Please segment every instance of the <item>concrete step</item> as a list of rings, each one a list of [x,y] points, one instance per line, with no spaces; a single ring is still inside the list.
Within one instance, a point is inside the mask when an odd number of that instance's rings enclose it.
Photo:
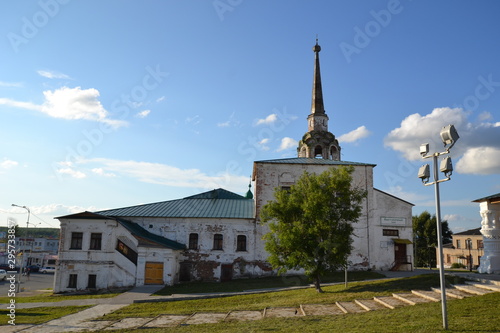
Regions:
[[[471,285],[472,286],[489,290],[496,292],[500,292],[500,285],[484,283],[472,282],[466,282],[467,285]]]
[[[345,313],[357,313],[366,312],[367,310],[356,303],[354,302],[336,302],[336,305]]]
[[[454,285],[454,288],[464,291],[468,293],[478,295],[482,295],[490,293],[492,293],[495,291],[485,289],[470,285],[464,284],[460,284],[462,285]]]
[[[458,299],[464,299],[464,298],[473,296],[473,294],[468,293],[458,289],[452,288],[447,288],[446,290],[447,300],[448,298],[453,299],[451,298]],[[441,289],[439,288],[431,288],[433,291],[439,294],[441,293]]]
[[[392,296],[403,301],[411,305],[412,305],[431,302],[432,301],[427,298],[425,298],[417,295],[413,293],[396,293]]]
[[[376,296],[378,297],[374,297],[374,300],[378,302],[388,308],[393,309],[397,308],[398,307],[406,306],[409,304],[397,298],[390,296]]]
[[[383,309],[387,309],[387,307],[373,299],[363,299],[361,300],[355,300],[356,303],[367,311],[374,311]]]
[[[425,298],[429,300],[434,302],[438,302],[441,300],[441,296],[440,294],[433,291],[419,290],[412,290],[412,293],[420,297]],[[447,296],[447,298],[448,300],[449,296]]]

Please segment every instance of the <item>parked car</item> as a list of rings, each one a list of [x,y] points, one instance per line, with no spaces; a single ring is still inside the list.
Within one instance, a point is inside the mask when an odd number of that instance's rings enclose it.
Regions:
[[[35,265],[31,265],[26,267],[30,270],[31,273],[38,272],[39,272],[40,268],[39,266]]]
[[[7,272],[5,270],[1,269],[0,270],[0,280],[2,280],[2,281],[6,279],[7,275]]]
[[[55,267],[49,266],[45,267],[41,267],[39,271],[42,273],[55,273]]]
[[[0,264],[0,269],[7,271],[14,271],[19,272],[20,268],[16,266],[13,270],[9,264]]]

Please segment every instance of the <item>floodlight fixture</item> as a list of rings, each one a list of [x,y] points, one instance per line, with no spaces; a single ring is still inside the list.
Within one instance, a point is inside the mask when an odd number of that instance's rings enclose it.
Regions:
[[[422,157],[423,157],[427,155],[429,151],[429,143],[424,143],[426,144],[421,144],[420,147],[420,153]]]
[[[448,145],[450,146],[445,149],[449,150],[456,142],[459,138],[459,136],[454,126],[455,125],[450,125],[443,127],[440,132],[440,136],[443,143],[445,147]]]
[[[428,182],[430,178],[430,169],[429,164],[425,164],[421,166],[418,173],[418,178],[420,178],[424,184]]]
[[[447,156],[448,157],[443,158],[440,164],[440,171],[444,173],[447,178],[449,178],[452,174],[453,169],[451,157]]]

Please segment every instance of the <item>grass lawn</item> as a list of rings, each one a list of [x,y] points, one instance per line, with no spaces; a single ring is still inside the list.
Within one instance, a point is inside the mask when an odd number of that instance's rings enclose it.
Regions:
[[[85,306],[76,306],[54,307],[41,307],[29,309],[17,309],[15,315],[15,325],[24,324],[39,324],[68,315],[78,312],[91,307],[91,305],[87,305]],[[7,325],[9,319],[11,318],[7,317],[9,311],[1,309],[0,312],[0,325]]]
[[[338,285],[325,287],[325,293],[319,294],[312,288],[261,294],[234,296],[223,298],[154,303],[141,303],[128,306],[106,316],[105,320],[110,320],[131,317],[151,317],[161,314],[190,314],[194,312],[225,312],[231,310],[262,310],[266,307],[296,306],[300,304],[331,303],[338,301],[347,301],[391,294],[395,292],[404,292],[413,289],[426,289],[439,286],[439,275],[429,274],[409,278],[350,283],[346,290],[343,285]],[[389,310],[382,310],[363,313],[333,316],[317,316],[294,318],[268,318],[254,321],[232,322],[177,327],[172,331],[181,332],[338,332],[443,332],[442,325],[441,306],[439,302],[421,304]],[[500,332],[500,293],[494,293],[482,296],[476,296],[460,300],[447,301],[449,332]],[[137,330],[121,330],[113,332],[136,332],[149,333],[164,332],[166,329],[139,329]],[[447,283],[463,283],[453,277],[447,277]]]
[[[106,316],[105,320],[112,320],[130,317],[151,317],[162,314],[191,314],[195,312],[227,312],[231,310],[262,310],[266,307],[293,307],[302,304],[330,304],[339,301],[351,301],[355,299],[365,299],[377,296],[390,295],[396,292],[406,292],[412,289],[420,289],[427,290],[431,287],[439,287],[439,276],[435,274],[415,276],[415,277],[363,282],[351,282],[346,290],[343,284],[323,287],[324,293],[317,293],[314,288],[300,289],[276,292],[233,296],[218,298],[167,302],[137,303],[123,308]],[[461,282],[449,277],[453,283]]]
[[[155,293],[155,295],[189,294],[194,293],[205,293],[209,292],[213,293],[222,292],[239,292],[249,290],[256,290],[270,288],[283,288],[297,286],[308,286],[312,282],[305,276],[279,276],[277,277],[271,277],[248,279],[237,279],[221,283],[219,282],[200,282],[184,283],[172,286],[168,286]],[[380,273],[365,271],[348,272],[348,281],[359,281],[373,279],[378,279],[386,277]],[[322,283],[344,282],[345,278],[344,272],[336,272],[323,277]]]
[[[114,297],[120,294],[122,292],[115,292],[111,293],[90,294],[72,295],[56,294],[48,293],[35,296],[20,296],[15,298],[17,303],[23,303],[46,302],[55,302],[67,300],[84,299],[109,298]],[[6,297],[0,297],[0,304],[8,304],[12,298]]]

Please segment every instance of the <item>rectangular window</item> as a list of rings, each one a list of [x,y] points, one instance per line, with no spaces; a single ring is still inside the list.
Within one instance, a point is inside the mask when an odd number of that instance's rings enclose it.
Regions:
[[[461,248],[461,240],[457,240],[456,244],[458,245],[456,246],[458,250],[459,249]]]
[[[478,249],[482,249],[484,247],[483,242],[483,240],[477,240],[477,247]]]
[[[399,237],[399,230],[395,229],[383,229],[383,236],[392,236]]]
[[[214,235],[213,250],[223,250],[223,235],[221,234],[216,234]]]
[[[447,254],[446,257],[446,263],[451,263],[451,258],[450,254]]]
[[[198,234],[196,233],[190,233],[189,238],[189,249],[196,250],[198,249]]]
[[[102,236],[102,234],[100,233],[91,233],[90,244],[89,249],[92,250],[101,250]]]
[[[77,288],[77,274],[71,274],[70,273],[69,278],[68,288]]]
[[[237,238],[237,247],[236,251],[246,251],[247,245],[247,237],[244,235],[238,235]]]
[[[88,284],[87,288],[92,289],[96,289],[96,275],[94,274],[89,274],[88,277]]]
[[[79,232],[72,232],[71,243],[70,245],[70,249],[82,249],[82,245],[83,233]]]

